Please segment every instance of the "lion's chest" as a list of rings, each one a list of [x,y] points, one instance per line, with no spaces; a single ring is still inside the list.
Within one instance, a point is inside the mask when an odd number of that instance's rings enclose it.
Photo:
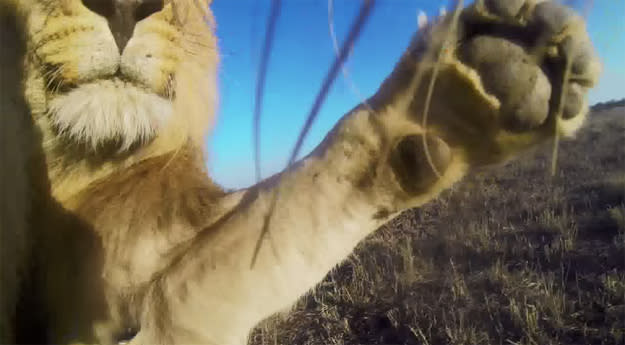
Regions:
[[[82,265],[85,271],[89,271],[90,281],[99,281],[109,308],[114,315],[116,310],[131,308],[137,298],[159,272],[171,263],[173,249],[189,241],[202,229],[212,222],[218,216],[216,200],[223,193],[207,181],[205,172],[197,166],[195,157],[188,155],[183,151],[174,156],[166,155],[145,161],[93,184],[67,205],[77,205],[69,212],[80,224],[75,236],[90,237],[93,243],[88,250],[82,250],[84,241],[76,239],[76,248],[91,259],[81,261],[78,257],[72,265]]]

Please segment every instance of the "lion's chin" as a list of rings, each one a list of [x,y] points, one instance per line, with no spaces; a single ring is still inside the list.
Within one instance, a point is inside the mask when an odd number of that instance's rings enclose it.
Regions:
[[[117,143],[120,151],[125,151],[137,144],[143,143],[152,139],[171,117],[173,110],[172,101],[149,91],[118,79],[102,80],[82,85],[64,94],[56,96],[48,102],[48,112],[53,125],[60,135],[69,138],[71,141],[86,144],[88,148],[95,150],[102,145],[113,142]]]

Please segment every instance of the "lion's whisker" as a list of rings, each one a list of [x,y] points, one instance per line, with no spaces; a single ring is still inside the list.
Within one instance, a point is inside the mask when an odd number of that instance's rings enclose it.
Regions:
[[[273,0],[267,21],[265,33],[265,38],[262,51],[261,60],[258,70],[254,101],[253,129],[255,172],[255,178],[257,183],[261,181],[260,152],[260,123],[262,112],[262,104],[269,60],[275,35],[276,26],[281,9],[281,0]]]

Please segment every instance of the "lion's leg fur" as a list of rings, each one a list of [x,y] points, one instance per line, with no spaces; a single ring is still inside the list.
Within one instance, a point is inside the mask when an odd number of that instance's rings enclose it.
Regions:
[[[390,163],[393,147],[401,136],[392,136],[374,120],[377,115],[358,108],[343,121],[314,153],[286,172],[246,192],[238,206],[217,223],[198,234],[196,238],[160,276],[147,293],[141,319],[141,329],[136,343],[175,340],[181,343],[193,343],[203,339],[216,344],[241,344],[248,331],[260,320],[291,304],[324,277],[330,269],[347,257],[359,242],[409,203],[415,205],[427,202],[462,176],[466,167],[459,157],[453,157],[447,164],[443,177],[416,190],[406,191],[396,179]],[[270,232],[252,269],[250,263],[257,238],[271,203],[272,194],[277,191],[281,192],[270,225]],[[401,135],[421,135],[418,126],[403,129]],[[429,167],[418,165],[413,173],[427,176]]]
[[[182,248],[171,266],[163,270],[147,293],[142,307],[141,330],[134,343],[145,343],[178,341],[182,343],[194,343],[203,339],[215,344],[242,344],[249,330],[260,320],[291,304],[324,277],[331,268],[345,259],[362,239],[407,207],[417,206],[429,201],[462,177],[469,168],[469,156],[462,146],[450,147],[443,141],[434,137],[427,139],[434,163],[441,176],[437,177],[424,158],[421,136],[425,131],[414,120],[415,113],[397,111],[402,91],[395,90],[391,99],[386,98],[387,87],[402,87],[390,79],[372,103],[376,105],[375,111],[363,106],[356,108],[344,118],[312,153],[290,169],[246,191],[238,205],[216,223],[199,233],[193,241]],[[275,191],[279,193],[268,236],[259,253],[254,268],[249,268],[254,248]],[[446,77],[456,78],[458,83],[442,84],[440,92],[450,93],[459,85],[466,87],[461,82],[472,83],[476,93],[483,92],[478,80],[451,67],[443,72]],[[496,106],[486,99],[482,105],[485,109]]]

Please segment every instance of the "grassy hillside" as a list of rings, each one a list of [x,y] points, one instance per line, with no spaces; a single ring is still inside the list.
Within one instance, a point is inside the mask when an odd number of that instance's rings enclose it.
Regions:
[[[419,209],[408,211],[361,244],[353,256],[329,275],[317,289],[300,300],[291,312],[274,317],[257,328],[251,336],[250,344],[536,344],[625,344],[625,106],[592,113],[590,121],[575,141],[565,141],[561,143],[557,177],[549,177],[551,149],[548,145],[522,159],[491,172],[470,176],[439,200]]]

